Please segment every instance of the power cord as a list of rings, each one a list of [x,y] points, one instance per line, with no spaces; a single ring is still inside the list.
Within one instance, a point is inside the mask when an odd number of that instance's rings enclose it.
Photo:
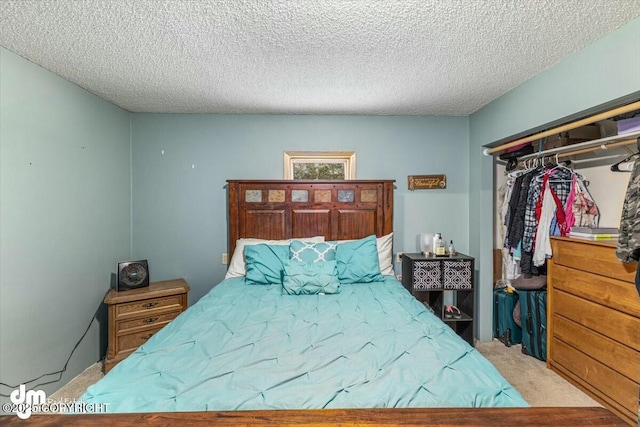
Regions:
[[[22,384],[26,385],[33,382],[37,381],[44,377],[52,375],[59,375],[57,379],[37,384],[31,388],[33,389],[45,385],[51,384],[60,381],[62,378],[62,374],[66,371],[71,358],[74,353],[80,344],[87,334],[91,326],[96,319],[101,308],[101,304],[99,304],[90,321],[86,329],[80,338],[74,346],[65,363],[63,368],[61,370],[49,373],[44,374],[34,379],[27,381],[21,383],[17,385],[11,385],[1,382],[0,381],[0,385],[12,389],[16,389]],[[0,393],[0,396],[5,397],[11,397],[7,394]],[[100,301],[103,301],[109,291],[108,290]]]

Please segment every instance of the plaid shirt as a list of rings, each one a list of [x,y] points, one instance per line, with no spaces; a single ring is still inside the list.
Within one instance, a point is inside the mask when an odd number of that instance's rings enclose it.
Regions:
[[[539,174],[531,181],[527,198],[527,205],[525,213],[525,222],[522,246],[522,251],[533,252],[533,247],[534,239],[538,222],[536,218],[536,212],[535,208],[542,191],[542,179],[545,172],[541,170]],[[564,206],[571,190],[573,171],[563,168],[552,170],[549,179],[550,188],[558,197]]]

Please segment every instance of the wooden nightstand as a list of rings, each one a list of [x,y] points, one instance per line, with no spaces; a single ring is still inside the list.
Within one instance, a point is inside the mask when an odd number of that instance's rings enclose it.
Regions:
[[[176,317],[187,308],[190,287],[184,279],[176,279],[151,283],[148,287],[118,292],[113,289],[107,293],[103,303],[108,304],[108,349],[104,364],[105,373],[147,341],[154,334]]]

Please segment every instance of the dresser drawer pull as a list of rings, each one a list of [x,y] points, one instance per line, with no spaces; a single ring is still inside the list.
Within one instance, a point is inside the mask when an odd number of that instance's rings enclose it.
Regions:
[[[160,303],[156,301],[152,302],[150,302],[146,304],[143,305],[143,307],[149,309],[154,307]]]
[[[141,339],[146,341],[147,340],[153,336],[153,333],[152,333],[145,335],[141,337]]]
[[[151,324],[157,321],[158,319],[158,317],[149,317],[151,318],[144,319],[142,322],[146,324]]]

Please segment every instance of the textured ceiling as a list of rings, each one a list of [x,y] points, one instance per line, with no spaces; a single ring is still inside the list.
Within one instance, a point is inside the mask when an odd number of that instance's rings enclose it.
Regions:
[[[0,1],[0,45],[132,112],[347,114],[377,114],[468,115],[557,62],[640,15],[640,0],[420,0],[288,1],[284,0],[172,1],[143,0],[91,1],[62,0],[58,1]]]

